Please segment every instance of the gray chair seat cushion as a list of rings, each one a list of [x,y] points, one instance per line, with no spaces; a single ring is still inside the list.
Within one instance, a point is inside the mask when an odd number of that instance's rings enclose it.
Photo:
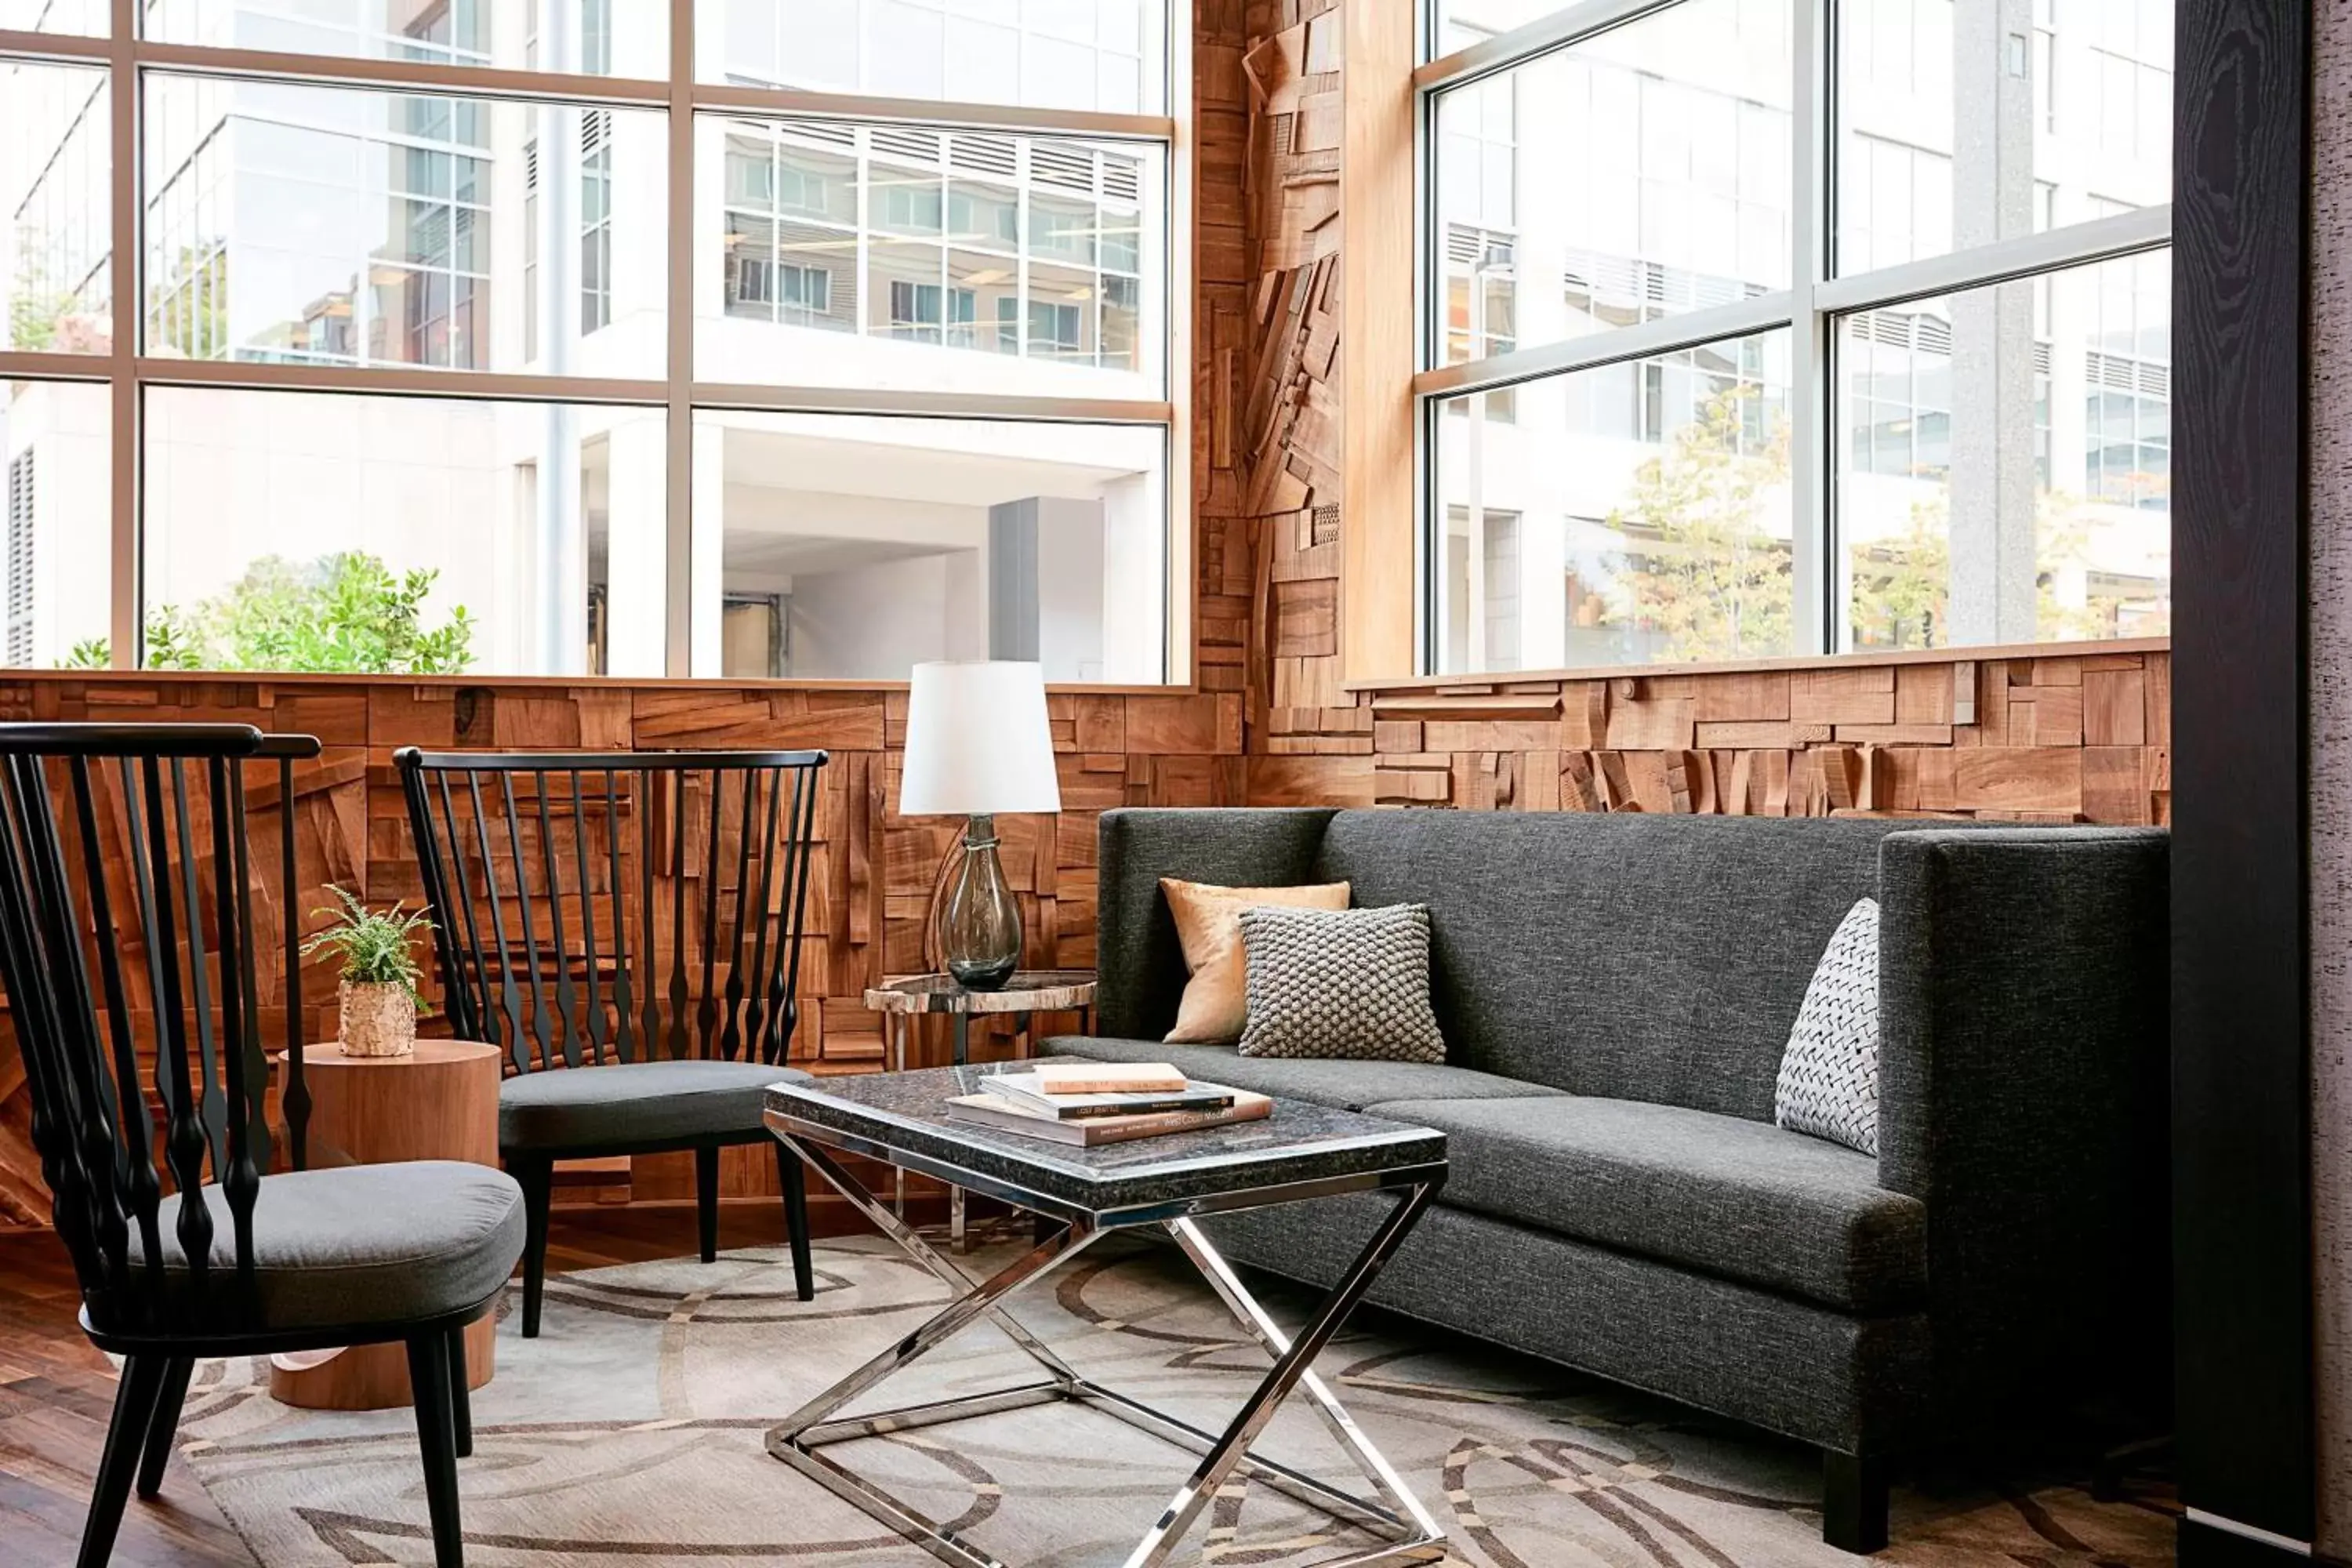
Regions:
[[[1388,1100],[1464,1100],[1510,1097],[1563,1097],[1563,1091],[1444,1064],[1314,1058],[1244,1058],[1233,1045],[1185,1044],[1086,1037],[1065,1037],[1046,1041],[1045,1051],[1109,1061],[1166,1063],[1191,1077],[1235,1088],[1352,1111]]]
[[[1374,1104],[1371,1113],[1442,1130],[1448,1136],[1449,1177],[1441,1197],[1445,1204],[1854,1312],[1885,1313],[1916,1309],[1927,1298],[1926,1210],[1919,1201],[1878,1186],[1876,1161],[1853,1151],[1764,1123],[1677,1107],[1595,1097],[1508,1100],[1427,1100]]]
[[[265,1177],[260,1185],[253,1216],[257,1317],[245,1321],[252,1331],[405,1322],[446,1316],[478,1306],[501,1289],[520,1257],[526,1230],[522,1195],[517,1184],[502,1172],[466,1162],[430,1161],[295,1172]],[[226,1195],[215,1185],[202,1191],[214,1227],[205,1298],[215,1301],[236,1268],[234,1231]],[[177,1234],[180,1197],[173,1194],[159,1206],[159,1237],[171,1289],[186,1289],[188,1257]],[[131,1248],[135,1267],[144,1267],[144,1248],[134,1226]]]
[[[601,1065],[589,1068],[540,1069],[508,1079],[500,1088],[499,1121],[500,1148],[505,1151],[620,1149],[693,1139],[749,1136],[761,1131],[764,1089],[772,1083],[810,1081],[809,1075],[797,1069],[743,1062],[682,1060]]]

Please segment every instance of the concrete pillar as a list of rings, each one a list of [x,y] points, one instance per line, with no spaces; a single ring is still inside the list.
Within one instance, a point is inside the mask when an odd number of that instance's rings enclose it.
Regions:
[[[1167,552],[1162,531],[1164,479],[1158,472],[1144,472],[1113,481],[1104,488],[1102,502],[1101,616],[1101,681],[1152,685],[1166,679]]]
[[[1107,628],[1116,605],[1109,593],[1106,571],[1105,508],[1098,500],[1042,497],[1038,504],[1038,657],[1050,681],[1102,681]]]
[[[999,660],[1036,661],[1039,658],[1040,639],[1038,595],[1038,499],[1034,497],[992,506],[988,516],[988,658]]]
[[[659,678],[664,672],[666,582],[665,514],[667,497],[666,417],[660,410],[631,410],[617,415],[607,439],[607,512],[604,584],[606,595],[606,672],[612,676]]]
[[[1039,661],[1048,681],[1156,681],[1162,679],[1159,663],[1160,584],[1156,525],[1140,517],[1150,498],[1130,493],[1100,500],[1057,497],[1026,498],[990,508],[988,563],[988,658]],[[1111,659],[1112,647],[1118,647],[1118,670],[1149,673],[1116,673]],[[1151,476],[1135,476],[1132,486],[1149,486]]]
[[[2021,282],[1965,292],[1952,298],[1952,424],[1949,503],[1951,641],[1957,645],[2031,641],[2036,633],[2035,482],[2032,445],[2032,283]],[[2031,0],[1983,0],[1954,7],[1954,242],[1959,248],[2028,235],[2032,226],[2032,105],[2030,77]]]
[[[724,673],[721,626],[724,602],[725,472],[726,431],[717,418],[698,418],[692,435],[692,490],[691,590],[689,597],[689,672],[692,677],[717,679]]]
[[[1567,519],[1556,506],[1522,513],[1518,531],[1518,667],[1524,670],[1567,667],[1566,629]]]

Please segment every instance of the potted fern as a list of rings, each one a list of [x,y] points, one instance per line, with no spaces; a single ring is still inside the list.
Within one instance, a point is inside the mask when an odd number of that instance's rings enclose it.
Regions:
[[[313,913],[332,916],[335,923],[306,939],[300,950],[306,957],[325,951],[341,958],[339,1041],[346,1056],[379,1058],[411,1054],[415,1049],[416,1018],[424,1005],[417,990],[423,974],[410,942],[415,932],[432,931],[432,922],[422,911],[404,914],[398,902],[383,913],[372,910],[350,890],[339,885],[329,888],[341,907]]]

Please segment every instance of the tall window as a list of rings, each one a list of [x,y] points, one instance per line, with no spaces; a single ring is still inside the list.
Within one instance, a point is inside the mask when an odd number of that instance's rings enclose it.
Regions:
[[[1432,157],[1422,205],[1427,298],[1423,353],[1424,658],[1439,673],[2161,635],[2168,631],[2170,0],[1692,0],[1599,10],[1542,0],[1431,0],[1430,66],[1421,74]]]
[[[52,0],[38,36],[0,48],[0,454],[12,485],[0,657],[12,666],[899,679],[913,661],[1030,648],[1057,681],[1159,682],[1181,674],[1173,530],[1188,484],[1172,441],[1183,234],[1169,81],[1191,69],[1168,0],[695,0],[686,37],[655,0],[141,0],[135,37],[116,46],[104,0]],[[28,500],[37,448],[44,489],[37,550]],[[137,146],[109,146],[117,121],[139,127]]]

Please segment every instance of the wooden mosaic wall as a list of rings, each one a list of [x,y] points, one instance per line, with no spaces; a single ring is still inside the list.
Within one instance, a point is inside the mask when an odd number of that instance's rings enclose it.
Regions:
[[[1206,478],[1199,531],[1202,607],[1200,661],[1203,685],[1244,694],[1252,751],[1293,726],[1297,713],[1346,704],[1339,684],[1339,205],[1341,16],[1335,0],[1201,0],[1196,70],[1202,160],[1200,337],[1203,349],[1197,420]]]
[[[1360,693],[1355,706],[1290,716],[1295,728],[1269,738],[1271,754],[1250,759],[1252,803],[1784,816],[1911,815],[2054,823],[2169,823],[2169,655],[2162,642],[2104,646],[2095,651],[2023,650],[2020,655],[1707,673],[1653,673],[1616,679],[1414,682]]]
[[[0,684],[0,719],[238,723],[319,736],[325,752],[299,769],[295,789],[300,858],[294,907],[312,925],[329,884],[344,884],[373,901],[422,899],[409,827],[391,755],[400,746],[544,750],[821,746],[832,752],[818,815],[794,1060],[820,1073],[873,1070],[882,1064],[883,1037],[859,995],[883,974],[923,968],[921,932],[936,868],[957,824],[898,818],[894,808],[907,699],[902,691],[521,683],[481,686],[329,678],[236,681],[205,677],[18,677]],[[1242,700],[1236,693],[1056,696],[1049,700],[1065,809],[1058,817],[1001,817],[1005,868],[1023,908],[1031,964],[1087,967],[1094,957],[1096,816],[1119,805],[1217,805],[1243,803]],[[46,1223],[47,1202],[29,1138],[30,1102],[13,1043],[0,1024],[0,1222]],[[609,1201],[691,1196],[691,1170],[683,1155],[576,1170],[569,1195]],[[332,1037],[334,984],[324,961],[303,974],[309,1039]],[[772,1191],[772,1168],[763,1151],[727,1151],[726,1187],[739,1196]],[[285,989],[274,965],[262,966],[265,1007],[283,1007]],[[257,844],[275,846],[275,816],[257,820]],[[270,889],[262,903],[271,923],[286,901]],[[275,785],[254,799],[257,811],[275,813]],[[921,1041],[926,1054],[944,1053],[943,1030]],[[282,1012],[264,1016],[267,1037],[282,1029]]]

